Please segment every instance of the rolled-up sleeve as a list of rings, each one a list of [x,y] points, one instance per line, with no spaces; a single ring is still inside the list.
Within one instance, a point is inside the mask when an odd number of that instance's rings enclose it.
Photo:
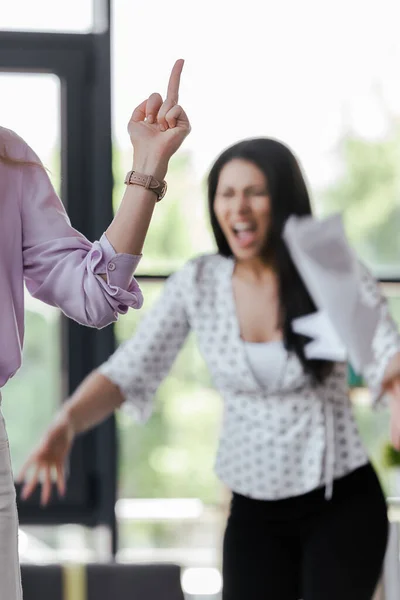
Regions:
[[[141,257],[116,253],[105,234],[97,241],[92,244],[79,232],[72,227],[64,208],[36,154],[27,145],[24,159],[40,164],[36,166],[22,166],[20,202],[21,206],[23,241],[23,264],[26,286],[33,296],[51,305],[59,307],[67,316],[82,324],[98,328],[103,327],[118,319],[118,314],[124,314],[130,308],[141,308],[143,301],[142,293],[133,275]]]

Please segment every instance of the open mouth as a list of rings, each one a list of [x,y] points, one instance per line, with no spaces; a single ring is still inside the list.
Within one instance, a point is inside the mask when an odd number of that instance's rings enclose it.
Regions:
[[[250,221],[240,222],[235,223],[232,227],[232,231],[239,245],[243,248],[247,247],[251,245],[256,241],[256,237],[257,227],[255,223]]]

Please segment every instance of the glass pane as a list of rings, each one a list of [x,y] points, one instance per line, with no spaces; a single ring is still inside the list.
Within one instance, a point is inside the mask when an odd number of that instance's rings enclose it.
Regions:
[[[136,557],[169,560],[179,555],[182,559],[182,540],[185,540],[186,564],[190,559],[187,554],[192,546],[193,564],[198,564],[198,555],[203,555],[202,562],[210,563],[210,555],[214,560],[214,551],[219,533],[218,522],[219,515],[218,508],[224,497],[224,492],[213,471],[213,466],[221,406],[219,395],[212,387],[207,369],[196,347],[194,339],[190,337],[177,359],[169,376],[161,386],[156,396],[154,413],[146,426],[139,425],[121,411],[118,415],[118,426],[120,437],[119,487],[118,494],[122,500],[117,507],[119,517],[121,540],[120,561]],[[121,342],[130,337],[139,321],[158,296],[162,288],[163,283],[144,283],[142,288],[146,298],[145,310],[128,312],[116,325],[117,340]]]
[[[209,0],[191,7],[191,21],[196,27],[188,26],[186,3],[182,0],[167,3],[157,0],[151,6],[157,17],[160,35],[173,19],[173,29],[180,34],[170,36],[162,51],[144,61],[135,61],[135,77],[127,77],[133,56],[140,56],[149,41],[146,27],[136,29],[132,38],[132,20],[146,21],[148,7],[125,0],[114,0],[113,5],[113,110],[118,182],[130,167],[131,157],[126,124],[134,106],[154,91],[165,92],[169,70],[175,59],[182,56],[187,60],[182,82],[181,100],[192,121],[192,133],[185,142],[174,170],[169,176],[169,194],[157,208],[156,220],[147,241],[141,271],[156,271],[161,263],[172,270],[194,253],[208,251],[212,242],[205,224],[204,178],[210,164],[224,147],[245,137],[256,136],[276,137],[291,145],[305,169],[319,215],[343,209],[348,232],[358,251],[380,273],[399,272],[400,238],[400,180],[398,174],[400,139],[400,81],[397,75],[400,52],[397,0],[384,0],[377,11],[375,3],[341,1],[322,5],[314,1],[262,3],[257,0],[249,0],[244,11],[242,4],[224,0],[217,3]],[[120,198],[121,187],[115,197]]]
[[[12,2],[4,3],[2,7],[0,27],[1,30],[72,32],[86,32],[92,30],[93,18],[93,4],[95,0],[72,0],[61,2],[56,2],[49,0],[36,0],[32,2],[28,0],[15,0]]]
[[[18,471],[22,463],[39,439],[40,435],[49,422],[59,404],[62,394],[61,337],[61,326],[60,311],[36,300],[26,293],[26,329],[22,368],[8,383],[3,391],[3,410],[9,435],[14,472]],[[58,78],[51,75],[40,75],[0,74],[0,113],[2,117],[2,125],[14,130],[19,134],[33,147],[49,170],[55,186],[59,188],[60,162],[59,158],[60,138],[60,87]],[[29,97],[29,101],[24,106],[22,111],[20,105],[15,104],[15,97]]]

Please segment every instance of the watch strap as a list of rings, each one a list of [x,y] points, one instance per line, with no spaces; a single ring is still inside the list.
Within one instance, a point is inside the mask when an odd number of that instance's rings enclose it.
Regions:
[[[132,170],[127,173],[125,180],[125,185],[139,185],[156,193],[157,197],[157,202],[161,200],[165,194],[166,188],[166,182],[157,180],[153,176],[144,174]]]

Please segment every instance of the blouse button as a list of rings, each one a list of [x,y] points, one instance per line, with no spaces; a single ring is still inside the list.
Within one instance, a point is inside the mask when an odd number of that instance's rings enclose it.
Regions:
[[[110,271],[114,271],[116,267],[116,265],[112,262],[111,261],[108,265],[108,270]]]

